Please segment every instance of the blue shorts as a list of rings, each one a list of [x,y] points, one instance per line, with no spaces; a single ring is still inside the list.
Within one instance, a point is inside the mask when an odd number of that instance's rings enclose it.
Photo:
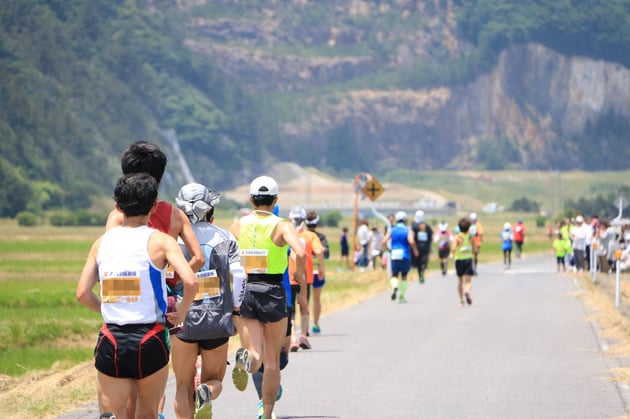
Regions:
[[[399,273],[403,275],[404,276],[406,276],[410,270],[411,266],[411,260],[409,259],[400,259],[398,260],[392,260],[391,263],[392,276],[396,277]]]
[[[313,285],[312,283],[313,288],[322,288],[325,284],[326,280],[323,277],[320,281],[318,274],[316,273],[314,273],[314,280]]]

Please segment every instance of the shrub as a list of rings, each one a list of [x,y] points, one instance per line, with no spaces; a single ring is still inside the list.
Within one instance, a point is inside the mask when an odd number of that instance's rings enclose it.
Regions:
[[[320,217],[321,221],[323,225],[330,227],[338,227],[339,223],[343,217],[342,218],[342,214],[338,211],[331,211],[321,216]]]
[[[22,211],[17,214],[16,217],[19,226],[36,226],[37,224],[37,217],[31,212],[26,211]]]

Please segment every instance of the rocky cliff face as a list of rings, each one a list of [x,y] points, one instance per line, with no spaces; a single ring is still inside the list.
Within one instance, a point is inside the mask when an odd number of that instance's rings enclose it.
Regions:
[[[619,65],[577,57],[567,57],[536,44],[517,46],[502,52],[495,68],[467,85],[416,90],[372,88],[367,87],[335,89],[335,85],[377,74],[390,74],[403,70],[420,61],[434,63],[447,56],[457,59],[466,47],[456,36],[452,2],[409,0],[373,3],[356,0],[331,4],[305,0],[286,2],[267,0],[248,6],[240,16],[211,19],[198,17],[189,21],[190,36],[186,44],[192,50],[210,57],[233,79],[253,92],[275,95],[291,102],[291,113],[280,118],[282,131],[297,148],[308,151],[300,162],[327,168],[395,169],[483,168],[558,169],[613,169],[625,164],[628,156],[619,132],[630,128],[630,70]],[[336,49],[334,54],[315,54],[327,48]],[[335,25],[325,26],[320,22],[336,22],[332,16],[341,16]],[[327,19],[305,21],[305,16],[319,16]],[[359,53],[366,44],[371,45],[370,54]],[[353,53],[339,54],[345,48]],[[381,47],[383,55],[374,54]]]
[[[330,147],[330,133],[340,126],[350,125],[352,134],[347,137],[356,139],[356,148],[366,154],[368,162],[385,169],[404,167],[423,169],[479,167],[488,154],[496,155],[498,166],[531,169],[574,169],[587,167],[587,160],[592,159],[591,149],[583,149],[571,139],[581,136],[611,113],[623,120],[630,120],[630,71],[622,66],[583,58],[565,57],[539,45],[523,45],[503,52],[495,69],[466,86],[455,88],[444,87],[426,90],[360,90],[328,95],[322,98],[310,99],[306,107],[315,109],[309,118],[285,125],[285,132],[297,142],[316,143],[322,151]],[[607,146],[594,137],[590,146]]]

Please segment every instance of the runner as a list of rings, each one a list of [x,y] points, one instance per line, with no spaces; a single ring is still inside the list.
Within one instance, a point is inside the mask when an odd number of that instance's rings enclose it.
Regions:
[[[474,212],[470,214],[471,227],[470,225],[470,235],[472,239],[473,265],[473,275],[477,275],[478,256],[480,251],[481,246],[483,242],[483,227],[481,223],[478,219],[478,215]]]
[[[77,301],[102,315],[105,323],[100,332],[95,350],[95,365],[97,372],[99,410],[102,415],[107,412],[122,418],[127,417],[127,403],[133,390],[136,390],[137,418],[156,418],[168,377],[169,347],[168,333],[165,327],[167,303],[166,284],[166,267],[171,265],[178,274],[183,285],[183,295],[176,312],[170,316],[172,322],[182,323],[194,296],[195,275],[174,239],[166,234],[148,227],[149,214],[157,208],[158,185],[156,179],[146,173],[123,175],[118,181],[114,190],[115,207],[123,213],[122,224],[105,232],[93,245],[85,263],[76,291]],[[99,283],[100,297],[92,289]]]
[[[302,286],[299,282],[294,279],[294,274],[296,267],[292,258],[289,259],[289,275],[291,282],[292,305],[293,309],[291,313],[292,327],[292,331],[290,351],[295,352],[300,348],[305,349],[311,349],[311,345],[307,337],[309,330],[309,302],[311,291],[314,281],[314,259],[317,258],[319,266],[319,275],[325,278],[324,263],[324,249],[317,234],[307,229],[305,225],[307,215],[305,209],[300,207],[295,207],[290,212],[289,217],[298,234],[301,243],[306,253],[306,260],[305,265],[307,282],[306,286]],[[306,294],[306,305],[299,303],[300,308],[300,334],[298,339],[297,328],[295,323],[296,311],[296,298],[301,294]]]
[[[503,230],[500,234],[502,253],[503,251],[503,257],[504,269],[508,270],[511,269],[511,254],[513,246],[513,239],[514,237],[511,224],[506,222]]]
[[[555,252],[557,272],[559,273],[562,268],[562,272],[566,272],[566,261],[565,263],[567,253],[571,251],[571,243],[569,239],[565,238],[561,232],[557,232],[557,237],[553,240],[552,244],[552,248]]]
[[[526,229],[523,223],[522,219],[519,219],[513,228],[513,235],[516,246],[515,254],[517,258],[521,257],[525,234]]]
[[[188,262],[195,273],[205,264],[201,248],[193,231],[190,222],[184,213],[167,202],[159,200],[157,207],[150,215],[148,226],[170,235],[176,240],[181,239],[192,256]],[[167,157],[158,145],[145,141],[138,141],[127,146],[121,155],[120,161],[123,174],[140,173],[145,172],[154,177],[159,185],[166,169]],[[167,274],[168,312],[175,309],[175,300],[174,289],[178,279],[173,270],[169,269]],[[107,230],[120,225],[124,219],[121,212],[114,209],[109,214],[106,226]],[[136,408],[135,393],[132,389],[127,411],[127,417],[134,417]],[[173,324],[167,322],[167,326],[171,335],[177,331]],[[161,419],[166,398],[162,397],[160,404],[160,417]]]
[[[392,276],[390,282],[392,289],[391,299],[395,302],[399,284],[398,278],[399,274],[401,279],[400,284],[400,290],[399,303],[406,303],[405,295],[407,287],[407,275],[411,267],[411,258],[412,254],[417,257],[418,253],[415,243],[413,232],[406,224],[407,220],[407,213],[400,211],[395,214],[396,223],[392,228],[388,230],[383,239],[383,246],[389,248],[390,252]]]
[[[448,266],[448,261],[450,252],[450,248],[453,238],[451,233],[448,229],[448,222],[443,221],[438,224],[438,231],[435,233],[434,242],[436,242],[438,246],[438,255],[440,259],[440,265],[443,277],[447,274]]]
[[[421,209],[415,212],[415,219],[411,226],[413,231],[415,244],[418,251],[418,257],[412,257],[412,265],[416,267],[418,271],[420,284],[425,283],[425,271],[428,265],[433,235],[433,231],[430,225],[424,221],[424,213]]]
[[[317,334],[321,332],[321,329],[319,323],[322,309],[321,300],[321,293],[326,282],[325,275],[325,260],[329,259],[330,253],[327,238],[325,234],[316,230],[320,220],[318,213],[315,211],[308,211],[306,218],[306,228],[317,235],[323,247],[323,258],[318,257],[318,271],[313,273],[313,324],[311,329],[312,333]]]
[[[451,257],[455,259],[455,267],[458,278],[458,293],[460,301],[460,305],[464,308],[465,302],[472,305],[471,291],[472,287],[471,278],[473,274],[474,255],[471,235],[470,233],[471,223],[469,219],[463,218],[458,223],[458,232],[453,241],[451,249]]]
[[[235,238],[231,233],[212,224],[214,220],[214,208],[220,201],[219,194],[214,194],[203,185],[196,183],[189,183],[181,188],[176,199],[177,207],[187,215],[204,254],[205,264],[197,275],[198,289],[183,326],[172,339],[173,351],[173,369],[176,379],[175,412],[178,418],[189,418],[208,419],[212,417],[212,400],[217,399],[222,390],[222,383],[226,370],[229,337],[236,333],[232,316],[238,316],[245,288],[245,274],[240,261],[239,248]],[[195,388],[194,381],[197,370],[196,360],[199,353],[201,357],[200,384]],[[187,258],[192,257],[181,242],[182,250]]]
[[[235,222],[230,229],[238,241],[241,251],[241,259],[247,275],[247,282],[245,294],[241,308],[241,318],[239,322],[239,332],[243,346],[237,350],[236,361],[232,376],[236,388],[242,391],[247,387],[248,372],[256,372],[264,364],[262,387],[263,414],[258,417],[265,419],[271,418],[280,384],[280,373],[279,358],[287,327],[286,293],[282,284],[284,272],[287,266],[287,245],[291,247],[296,259],[296,270],[294,277],[300,285],[306,286],[305,265],[306,255],[293,225],[272,213],[274,206],[278,199],[278,186],[275,180],[264,175],[253,180],[250,185],[250,200],[254,208],[252,213]],[[306,295],[299,295],[299,304],[306,304]]]

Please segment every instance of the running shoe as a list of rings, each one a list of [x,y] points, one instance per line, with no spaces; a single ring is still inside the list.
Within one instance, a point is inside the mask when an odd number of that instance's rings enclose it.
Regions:
[[[312,327],[312,333],[317,334],[319,334],[321,331],[320,326],[316,324],[315,323]]]
[[[289,349],[291,353],[292,352],[297,352],[299,348],[299,346],[298,342],[292,341]]]
[[[425,280],[424,274],[420,275],[419,279],[419,283],[422,284],[424,284]]]
[[[278,390],[276,398],[276,401],[280,400],[283,394],[283,389],[282,384],[280,384]]]
[[[399,303],[407,303],[407,300],[405,299],[406,298],[401,296],[399,299]]]
[[[394,288],[391,296],[391,300],[394,301],[396,300],[398,288]]]
[[[262,407],[261,409],[260,407],[259,412],[257,416],[257,419],[264,419],[264,411]],[[272,414],[270,419],[277,419],[275,413],[272,413]]]
[[[200,384],[195,393],[195,410],[194,419],[212,419],[211,393],[208,387],[205,383]]]
[[[113,413],[107,412],[103,412],[99,417],[99,419],[116,419],[116,417]]]
[[[257,415],[256,418],[259,419],[263,417],[264,413],[264,408],[262,400],[259,400],[258,405]]]
[[[308,349],[312,349],[312,347],[306,336],[301,336],[299,342],[299,346],[300,348],[308,350]]]
[[[232,379],[235,386],[238,390],[243,391],[246,389],[248,381],[248,371],[250,366],[249,353],[246,348],[241,347],[236,351],[235,360],[235,366],[232,372]]]
[[[472,300],[469,293],[465,293],[465,298],[468,305],[472,305]]]

